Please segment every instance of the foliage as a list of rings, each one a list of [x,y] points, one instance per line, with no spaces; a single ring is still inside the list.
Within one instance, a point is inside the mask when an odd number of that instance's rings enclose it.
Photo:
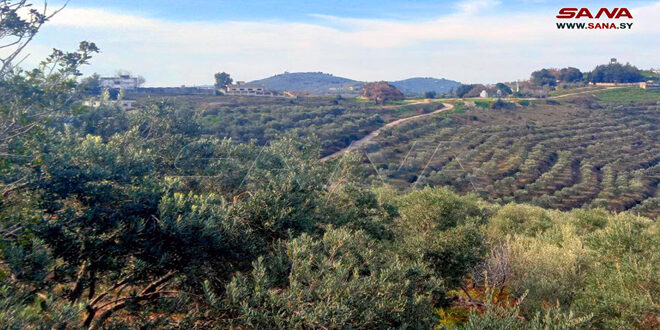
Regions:
[[[395,87],[386,82],[382,81],[380,82],[368,83],[363,86],[362,92],[362,96],[366,97],[372,101],[376,103],[381,104],[385,103],[389,101],[395,101],[402,100],[404,97],[402,93]]]
[[[572,313],[566,313],[557,306],[549,308],[545,310],[537,312],[533,318],[527,320],[521,317],[519,303],[511,307],[492,302],[492,298],[488,300],[484,311],[472,314],[467,323],[459,327],[459,329],[469,330],[485,329],[494,330],[523,329],[535,329],[540,330],[555,329],[559,330],[578,329],[588,328],[590,321],[590,316],[577,317]],[[524,301],[524,298],[519,301]]]
[[[512,291],[519,295],[528,292],[522,306],[529,310],[538,310],[545,305],[557,303],[563,306],[570,306],[576,294],[584,284],[584,279],[587,273],[591,255],[589,250],[585,249],[579,236],[575,233],[575,229],[569,225],[557,225],[536,238],[515,237],[510,247],[512,276],[510,284]]]
[[[469,92],[474,89],[474,87],[477,85],[473,85],[465,84],[458,87],[455,92],[457,97],[461,98],[463,97]]]
[[[225,72],[220,72],[222,73],[216,73],[214,76],[215,81],[215,85],[213,85],[217,88],[224,88],[229,85],[232,84],[233,80],[229,74]]]
[[[81,68],[98,49],[93,43],[83,42],[75,53],[56,50],[36,70],[4,69],[0,82],[1,134],[0,267],[0,324],[7,328],[422,328],[450,325],[471,329],[658,328],[660,238],[656,221],[630,214],[584,209],[566,212],[510,202],[514,200],[564,209],[601,205],[620,211],[639,204],[653,211],[657,172],[657,105],[653,103],[555,112],[568,120],[518,122],[541,105],[536,104],[516,113],[515,124],[498,125],[496,111],[481,111],[478,117],[466,110],[449,115],[429,117],[425,126],[413,120],[399,127],[406,135],[384,132],[388,147],[411,142],[409,149],[393,150],[389,157],[418,147],[422,154],[396,164],[400,169],[429,171],[405,178],[413,188],[420,184],[429,186],[407,192],[364,185],[360,156],[350,153],[340,159],[319,161],[325,142],[310,134],[337,117],[351,135],[347,144],[385,122],[414,111],[424,112],[437,105],[375,108],[346,99],[264,100],[250,115],[243,104],[224,103],[222,110],[166,100],[146,103],[139,111],[126,112],[116,108],[90,109],[79,104],[93,82],[78,83]],[[24,44],[49,17],[36,12],[16,14],[27,2],[3,2],[2,32]],[[279,112],[288,112],[270,123],[271,132],[237,134],[237,141],[226,138],[226,131],[264,128],[261,121],[249,127],[247,119],[275,116]],[[394,167],[369,160],[371,166],[391,180]],[[462,195],[440,185],[471,188],[476,194]],[[229,122],[214,133],[209,119]],[[503,206],[480,200],[478,195],[507,203]],[[458,143],[441,149],[448,136]],[[338,135],[317,130],[323,139]],[[378,152],[379,146],[369,145],[365,151]]]
[[[542,86],[556,86],[557,82],[572,83],[577,83],[583,81],[584,75],[579,69],[572,67],[568,67],[557,70],[558,69],[543,69],[535,71],[531,74],[531,79],[534,84]]]
[[[496,110],[505,109],[511,109],[515,107],[513,103],[508,102],[504,101],[503,100],[498,98],[497,100],[492,103],[491,103],[489,107],[492,109],[498,109]]]
[[[559,80],[563,81],[564,82],[578,82],[583,80],[584,75],[579,69],[572,67],[568,67],[566,68],[562,68],[559,72],[559,77],[558,75]]]
[[[621,88],[598,91],[596,95],[597,95],[600,100],[608,102],[622,103],[643,102],[645,103],[650,102],[660,102],[660,92],[658,91],[641,89],[634,87],[632,88]]]
[[[513,94],[513,90],[507,85],[503,83],[497,83],[495,87],[503,93],[507,95]]]
[[[555,86],[557,78],[550,70],[546,69],[540,69],[542,70],[534,71],[531,75],[531,79],[535,84],[543,86],[546,85],[551,86]]]
[[[237,142],[248,143],[253,140],[260,145],[265,145],[284,132],[293,132],[302,137],[317,136],[321,142],[323,157],[348,146],[352,142],[365,136],[385,123],[400,118],[422,113],[428,109],[435,110],[442,105],[438,103],[382,108],[370,103],[357,104],[354,99],[317,98],[300,98],[295,100],[275,99],[258,103],[246,101],[237,104],[213,105],[202,111],[194,112],[200,119],[204,132],[221,138],[228,137]],[[189,106],[177,104],[177,107],[184,108]]]
[[[552,225],[551,220],[546,211],[541,208],[532,206],[522,205],[507,204],[497,211],[488,224],[488,232],[491,238],[496,239],[500,239],[511,234],[524,234],[530,236],[535,235],[549,229]]]
[[[354,328],[397,327],[428,328],[433,322],[431,306],[443,296],[442,285],[423,264],[410,263],[384,251],[382,246],[362,233],[339,229],[330,229],[319,239],[304,235],[289,242],[286,247],[285,263],[288,269],[277,269],[273,266],[269,267],[266,259],[260,258],[254,265],[251,274],[236,276],[227,287],[227,306],[239,316],[232,322],[245,327],[268,328],[350,327]]]
[[[593,82],[618,83],[629,83],[643,81],[643,77],[640,71],[636,67],[629,64],[623,65],[619,63],[610,63],[610,64],[598,66],[588,74],[588,79]]]

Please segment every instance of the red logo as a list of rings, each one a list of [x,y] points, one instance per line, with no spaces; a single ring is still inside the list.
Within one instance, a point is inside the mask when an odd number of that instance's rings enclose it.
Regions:
[[[600,8],[595,16],[590,12],[588,8],[561,8],[556,18],[561,19],[573,19],[571,18],[579,19],[581,18],[598,19],[602,17],[605,18],[614,19],[627,18],[632,19],[633,17],[629,10],[626,8],[613,8],[611,11],[607,8]]]

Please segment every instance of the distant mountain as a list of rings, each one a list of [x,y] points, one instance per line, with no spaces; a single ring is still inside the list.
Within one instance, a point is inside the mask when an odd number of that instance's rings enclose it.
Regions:
[[[334,94],[357,93],[365,83],[346,78],[338,77],[328,74],[320,72],[301,72],[299,73],[286,73],[280,74],[267,78],[250,82],[252,84],[263,84],[267,90],[278,91],[305,91],[320,95],[327,94]]]
[[[445,93],[455,89],[462,84],[454,80],[430,78],[411,78],[403,80],[391,82],[390,83],[407,95],[421,95],[429,91],[434,91],[437,93]]]
[[[252,84],[263,84],[267,90],[278,91],[304,91],[319,95],[350,94],[357,94],[366,82],[363,82],[319,72],[311,72],[289,73],[288,72],[263,79],[250,82]],[[438,93],[445,93],[457,88],[461,83],[452,80],[431,78],[411,78],[404,80],[389,82],[408,96],[412,96],[421,95],[428,91],[434,91]]]

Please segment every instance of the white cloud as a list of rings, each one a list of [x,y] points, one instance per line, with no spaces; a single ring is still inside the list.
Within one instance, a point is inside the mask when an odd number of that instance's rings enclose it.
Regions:
[[[430,20],[410,21],[355,19],[316,15],[314,23],[225,21],[219,22],[176,22],[98,9],[68,8],[48,24],[32,50],[38,56],[41,48],[53,47],[64,48],[75,40],[93,40],[104,52],[93,60],[93,66],[88,70],[110,73],[119,68],[127,69],[145,76],[149,85],[173,85],[210,83],[214,72],[221,70],[231,72],[238,79],[249,80],[284,71],[322,71],[364,80],[396,79],[414,76],[437,76],[469,82],[487,82],[525,78],[531,70],[544,66],[575,65],[587,69],[612,57],[651,66],[660,53],[659,46],[648,40],[656,40],[660,31],[655,23],[660,20],[660,2],[633,9],[634,25],[632,31],[559,31],[555,26],[555,12],[506,15],[490,10],[500,2],[489,0],[474,0],[457,4],[459,12]]]
[[[461,2],[456,5],[462,13],[470,15],[476,14],[485,10],[491,9],[495,7],[501,3],[500,1],[496,0],[468,0]]]

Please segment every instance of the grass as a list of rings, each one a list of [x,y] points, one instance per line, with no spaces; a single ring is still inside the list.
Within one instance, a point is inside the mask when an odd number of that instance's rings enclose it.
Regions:
[[[660,102],[660,91],[653,91],[635,87],[631,88],[621,88],[605,90],[597,92],[596,94],[602,101],[609,102],[621,103],[634,102]]]
[[[598,86],[586,86],[584,87],[570,88],[553,90],[549,92],[549,96],[559,96],[567,94],[577,93],[584,92],[592,90],[595,91],[599,90],[604,89],[604,87]]]
[[[645,70],[641,71],[642,76],[644,76],[646,78],[660,78],[660,74]]]
[[[457,104],[453,107],[455,108],[447,113],[465,114],[467,110],[464,104]]]
[[[488,109],[489,108],[490,102],[488,101],[474,101],[474,102],[476,106],[484,109]]]

